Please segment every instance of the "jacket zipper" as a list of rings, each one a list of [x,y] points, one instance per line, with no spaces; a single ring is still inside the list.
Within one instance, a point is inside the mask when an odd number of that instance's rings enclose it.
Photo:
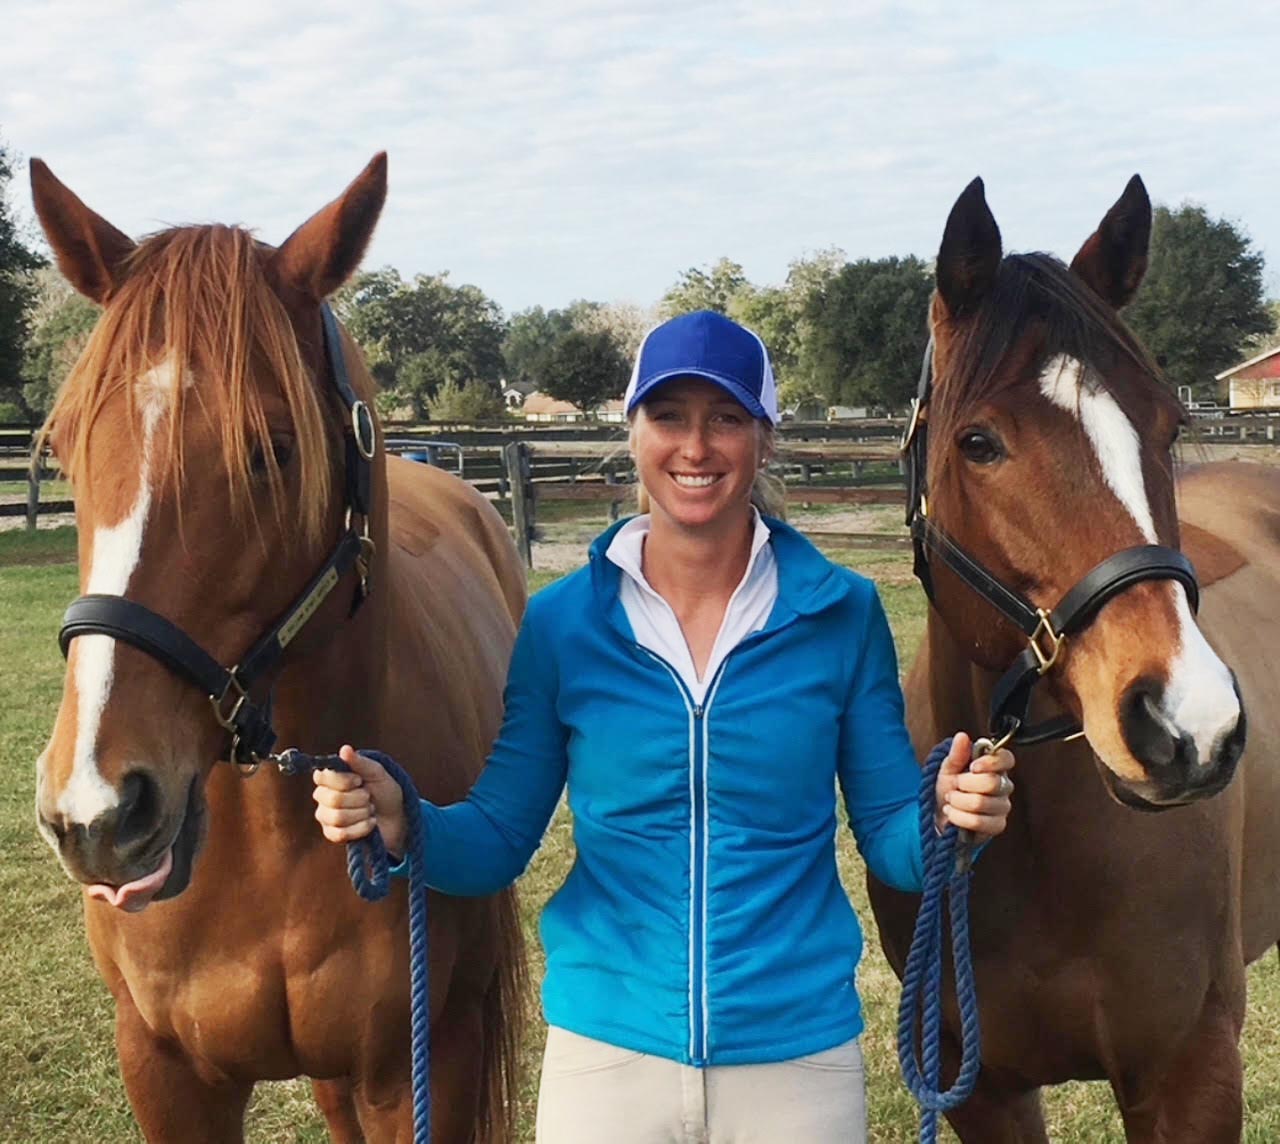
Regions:
[[[707,717],[730,654],[721,663],[707,689],[705,702],[697,703],[674,667],[660,655],[636,643],[637,648],[663,666],[672,677],[685,704],[689,718],[690,877],[690,893],[688,979],[688,999],[690,1016],[689,1057],[693,1065],[706,1065],[708,1056],[709,1026],[707,983],[706,887],[708,854],[707,759],[709,748]]]

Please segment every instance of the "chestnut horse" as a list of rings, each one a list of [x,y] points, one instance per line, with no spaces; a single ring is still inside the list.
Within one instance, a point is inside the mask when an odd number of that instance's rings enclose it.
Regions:
[[[1173,448],[1184,413],[1117,312],[1136,292],[1146,265],[1152,211],[1136,176],[1068,267],[1045,255],[1002,256],[1000,235],[977,180],[959,197],[946,224],[932,301],[933,397],[921,415],[928,430],[927,515],[997,579],[1048,611],[1097,564],[1120,550],[1156,544],[1182,549],[1197,568],[1202,595],[1197,624],[1185,586],[1171,579],[1143,581],[1112,597],[1045,673],[1033,718],[1065,714],[1082,723],[1085,739],[1019,747],[1014,813],[977,864],[972,886],[972,939],[981,1017],[982,1068],[976,1093],[948,1119],[965,1144],[1022,1144],[1047,1140],[1038,1089],[1073,1078],[1109,1080],[1130,1141],[1207,1144],[1238,1140],[1242,1130],[1242,1072],[1238,1044],[1245,1008],[1245,966],[1280,940],[1280,777],[1273,755],[1280,738],[1280,471],[1248,464],[1204,466],[1175,481]],[[920,753],[957,726],[986,731],[994,682],[1027,645],[1025,639],[940,559],[929,559],[934,594],[926,634],[905,686],[912,734]],[[886,954],[901,974],[918,900],[872,883],[872,898]],[[948,998],[949,1074],[957,1067],[958,1017]]]
[[[412,1137],[407,894],[403,884],[377,907],[362,902],[348,885],[343,849],[324,841],[314,820],[310,781],[268,768],[249,780],[224,761],[237,753],[205,694],[141,649],[102,633],[71,639],[64,691],[50,743],[38,762],[38,822],[70,876],[84,885],[85,925],[95,961],[115,999],[119,1063],[131,1106],[148,1141],[239,1141],[254,1081],[308,1075],[335,1141],[403,1141]],[[349,511],[350,430],[335,374],[345,361],[355,399],[372,400],[372,382],[351,342],[341,339],[333,371],[324,349],[322,301],[356,270],[386,198],[386,160],[379,154],[345,192],[273,249],[236,227],[171,228],[136,243],[89,209],[38,161],[31,163],[35,207],[62,272],[105,311],[50,416],[48,438],[75,486],[82,591],[147,609],[183,631],[221,664],[231,665],[290,610],[341,539],[364,524]],[[249,695],[269,711],[281,743],[320,753],[347,741],[386,749],[410,771],[424,796],[448,802],[465,795],[500,724],[502,684],[526,589],[506,527],[484,498],[440,470],[385,457],[373,437],[365,513],[372,550],[368,597],[356,611],[365,557],[334,572],[332,588]],[[430,915],[432,1090],[436,1141],[504,1140],[510,1138],[518,1032],[524,1010],[522,937],[512,894],[474,901],[433,896]]]

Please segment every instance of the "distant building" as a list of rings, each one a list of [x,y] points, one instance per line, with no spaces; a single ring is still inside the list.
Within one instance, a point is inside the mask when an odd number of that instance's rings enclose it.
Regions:
[[[827,407],[825,402],[821,397],[812,396],[804,398],[783,410],[782,420],[808,421],[822,421],[827,419]]]
[[[540,423],[581,423],[588,420],[585,414],[571,403],[555,399],[535,389],[524,398],[521,410],[526,421]],[[603,422],[623,422],[625,418],[624,405],[620,398],[605,402],[594,410],[592,420]]]
[[[625,421],[625,405],[621,398],[609,400],[595,410],[596,419],[600,421],[620,423]]]
[[[1254,357],[1216,375],[1216,381],[1227,388],[1229,408],[1237,409],[1280,408],[1280,346],[1276,346]]]
[[[832,405],[827,408],[827,420],[860,420],[868,418],[870,408],[863,406]]]
[[[546,423],[571,423],[585,420],[585,414],[575,406],[568,402],[555,399],[546,394],[535,390],[526,396],[521,407],[525,420],[529,422]]]
[[[532,382],[511,382],[504,385],[502,395],[505,406],[508,411],[517,412],[521,410],[527,397],[536,390]]]

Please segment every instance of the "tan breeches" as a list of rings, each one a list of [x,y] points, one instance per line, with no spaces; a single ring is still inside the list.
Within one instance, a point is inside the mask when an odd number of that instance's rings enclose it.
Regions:
[[[866,1139],[863,1061],[857,1040],[812,1055],[775,1063],[696,1068],[660,1057],[623,1049],[552,1026],[548,1031],[537,1113],[536,1144],[858,1144]]]

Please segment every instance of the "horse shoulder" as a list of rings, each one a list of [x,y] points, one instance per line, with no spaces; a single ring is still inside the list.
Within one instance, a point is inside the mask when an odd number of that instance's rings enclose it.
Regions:
[[[465,793],[493,742],[501,719],[501,697],[517,622],[525,604],[524,573],[502,520],[490,504],[468,486],[443,470],[393,459],[387,462],[390,509],[384,584],[390,598],[390,624],[397,637],[388,641],[391,723],[412,742],[432,742],[433,765],[420,776],[430,784],[423,793],[437,801],[450,801]]]
[[[1191,467],[1180,473],[1177,490],[1179,516],[1184,548],[1193,561],[1204,587],[1233,574],[1246,564],[1259,563],[1280,575],[1280,467],[1244,462],[1221,462]]]
[[[1199,622],[1208,642],[1236,674],[1248,721],[1248,740],[1236,780],[1220,798],[1233,820],[1233,830],[1239,839],[1241,868],[1240,936],[1246,961],[1257,959],[1280,941],[1280,838],[1273,826],[1280,814],[1280,614],[1274,603],[1280,596],[1280,469],[1249,462],[1223,462],[1190,468],[1179,480],[1179,506],[1184,549],[1195,566],[1203,588]]]

